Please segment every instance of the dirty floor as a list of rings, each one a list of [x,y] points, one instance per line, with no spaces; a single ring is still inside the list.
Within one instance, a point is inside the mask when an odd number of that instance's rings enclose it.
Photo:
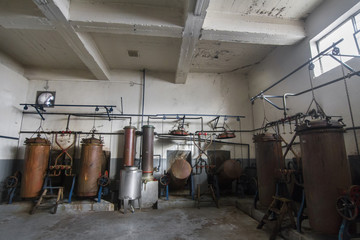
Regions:
[[[256,230],[257,222],[234,207],[224,207],[219,209],[215,208],[204,208],[198,209],[194,208],[154,210],[150,209],[139,212],[123,214],[119,212],[100,212],[73,214],[62,213],[54,215],[50,214],[46,211],[36,213],[32,216],[27,213],[0,213],[0,239],[24,239],[28,240],[35,239],[74,239],[78,240],[85,239],[158,239],[233,239],[254,240],[269,239],[268,233],[263,230]]]

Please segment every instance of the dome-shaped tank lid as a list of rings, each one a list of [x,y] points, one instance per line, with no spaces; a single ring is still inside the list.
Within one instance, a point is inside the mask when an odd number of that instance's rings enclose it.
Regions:
[[[93,136],[91,138],[83,139],[82,138],[82,143],[85,144],[102,144],[102,140],[98,139]]]
[[[145,125],[141,127],[144,128],[154,128],[154,129],[156,128],[152,125]]]
[[[300,132],[308,130],[320,129],[331,128],[341,129],[345,126],[343,124],[338,121],[332,120],[315,120],[313,121],[307,121],[303,123],[296,127],[295,131],[298,132]]]
[[[135,129],[136,131],[136,127],[132,126],[125,126],[124,129]]]
[[[258,142],[275,141],[281,141],[281,140],[280,136],[274,133],[260,133],[262,134],[257,134],[253,136],[253,140],[254,142]]]
[[[41,144],[50,145],[50,141],[44,138],[41,138],[39,134],[36,138],[26,138],[25,143],[26,144]]]

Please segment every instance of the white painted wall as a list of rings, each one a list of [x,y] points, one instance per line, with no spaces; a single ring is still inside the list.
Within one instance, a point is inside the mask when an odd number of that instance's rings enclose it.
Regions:
[[[248,87],[247,82],[242,75],[234,73],[228,74],[206,74],[196,73],[190,74],[185,85],[172,84],[173,74],[147,72],[146,77],[145,114],[173,113],[214,114],[243,115],[247,117],[241,121],[243,129],[252,129],[251,107],[249,102]],[[142,72],[122,72],[113,77],[114,81],[77,81],[73,80],[59,81],[48,81],[49,91],[56,91],[56,104],[108,104],[117,105],[115,112],[119,114],[122,96],[124,105],[124,114],[141,114],[142,78]],[[166,151],[180,149],[193,151],[193,158],[197,157],[198,153],[191,142],[155,140],[155,154],[160,154],[166,159]],[[104,135],[104,147],[111,151],[111,159],[117,159],[122,158],[123,152],[123,136],[112,136]],[[109,121],[105,120],[97,120],[95,126],[99,132],[118,132],[129,124],[128,120]],[[42,124],[43,130],[64,130],[66,126],[66,116],[53,116],[45,115],[46,120]],[[70,125],[70,130],[87,132],[93,127],[93,119],[86,119],[72,118]],[[27,102],[34,102],[37,91],[45,89],[46,81],[32,80],[29,84]],[[39,127],[40,121],[38,115],[24,115],[22,130],[34,131]],[[159,133],[168,133],[174,125],[173,120],[160,120],[150,121],[155,127],[155,131]],[[247,158],[246,147],[217,145],[217,148],[230,150],[232,158]],[[82,111],[93,113],[95,109],[63,108],[48,109],[49,112],[63,112],[67,111],[78,112]],[[190,120],[189,132],[200,130],[200,120]],[[232,129],[239,129],[239,123],[234,119],[229,119],[228,123]],[[117,169],[116,162],[112,161],[110,176],[115,177]],[[242,142],[251,143],[251,134],[242,134]],[[133,125],[139,129],[141,125],[140,119],[133,117]],[[210,130],[206,123],[213,118],[204,117],[204,128]],[[239,142],[240,138],[239,133],[237,137],[231,141]],[[22,134],[22,142],[29,134]],[[140,156],[139,148],[136,157]]]
[[[260,64],[253,69],[248,76],[250,95],[252,97],[296,68],[308,60],[311,56],[309,41],[315,37],[333,22],[358,3],[358,1],[352,0],[342,1],[332,0],[328,0],[318,7],[309,17],[306,22],[306,26],[307,38],[295,46],[280,47],[276,49]],[[343,81],[337,83],[315,91],[316,98],[324,110],[327,115],[342,115],[345,123],[348,127],[352,126]],[[277,86],[265,93],[272,95],[282,95],[287,92],[296,93],[306,89],[310,88],[309,74],[306,66],[304,69],[298,72]],[[348,82],[356,127],[360,125],[360,95],[358,94],[360,90],[360,82],[358,77],[352,77]],[[289,114],[295,114],[299,112],[305,113],[311,101],[311,92],[304,95],[288,99]],[[342,76],[342,72],[340,66],[314,79],[314,86],[316,86]],[[253,106],[255,128],[261,127],[263,119],[264,113],[262,100],[258,99]],[[277,120],[283,117],[283,113],[265,102],[265,110],[267,118],[271,121]],[[355,154],[356,150],[352,130],[345,134],[347,150],[347,154]],[[360,63],[359,59],[354,59],[347,63],[356,70],[360,70]],[[289,140],[291,135],[286,133],[285,138]],[[281,104],[281,102],[275,100],[275,102]],[[288,128],[285,132],[289,132]]]
[[[27,92],[28,82],[29,81],[22,76],[22,68],[16,64],[10,59],[0,53],[0,111],[1,115],[0,120],[0,135],[18,138],[22,119],[22,107],[19,106],[20,103],[25,101]],[[18,140],[0,138],[0,199],[4,198],[3,197],[4,184],[3,182],[7,176],[11,176],[18,167],[17,154]]]

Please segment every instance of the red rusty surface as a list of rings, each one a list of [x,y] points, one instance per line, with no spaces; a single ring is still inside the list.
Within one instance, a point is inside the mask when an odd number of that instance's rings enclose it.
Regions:
[[[173,162],[169,171],[171,178],[171,186],[173,186],[179,188],[184,187],[186,184],[187,180],[190,175],[192,171],[191,165],[183,158],[176,158],[174,162]]]
[[[98,187],[97,183],[98,179],[101,175],[101,171],[103,159],[104,158],[102,148],[102,144],[101,140],[94,138],[87,139],[83,139],[82,150],[81,149],[80,170],[78,175],[77,188],[77,196],[84,197],[89,197],[97,195]]]
[[[316,231],[327,234],[337,234],[341,223],[341,219],[336,210],[336,205],[337,199],[342,193],[348,189],[351,184],[351,176],[345,148],[343,129],[337,122],[319,121],[313,121],[306,125],[299,126],[297,130],[300,137],[300,141],[302,154],[303,170],[304,186],[306,197],[309,220],[311,227]]]
[[[253,139],[254,139],[256,151],[256,161],[258,181],[259,199],[260,203],[267,208],[271,203],[276,192],[276,173],[281,167],[281,169],[285,167],[285,164],[282,155],[282,150],[280,137],[275,134],[267,133],[263,134],[255,135]]]
[[[25,158],[24,169],[22,178],[21,183],[21,192],[20,194],[22,198],[32,198],[36,197],[40,195],[46,173],[46,170],[48,166],[49,155],[50,151],[50,143],[48,140],[38,137],[36,138],[32,138],[25,141],[26,146],[25,153]]]
[[[136,133],[135,135],[136,128],[131,126],[128,126],[124,128],[124,139],[125,137],[124,146],[124,166],[134,166],[136,147]]]

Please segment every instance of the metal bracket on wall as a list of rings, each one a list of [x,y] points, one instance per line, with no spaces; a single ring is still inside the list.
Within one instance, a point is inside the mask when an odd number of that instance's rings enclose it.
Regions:
[[[74,107],[91,108],[95,108],[96,113],[97,112],[101,109],[99,108],[104,108],[109,119],[110,122],[111,120],[111,114],[116,106],[117,105],[78,105],[60,104],[55,104],[51,106],[54,107]],[[28,110],[28,106],[30,106],[34,108],[41,118],[43,120],[45,120],[43,113],[47,111],[43,108],[48,106],[41,104],[22,103],[19,105],[24,106],[23,110]]]

